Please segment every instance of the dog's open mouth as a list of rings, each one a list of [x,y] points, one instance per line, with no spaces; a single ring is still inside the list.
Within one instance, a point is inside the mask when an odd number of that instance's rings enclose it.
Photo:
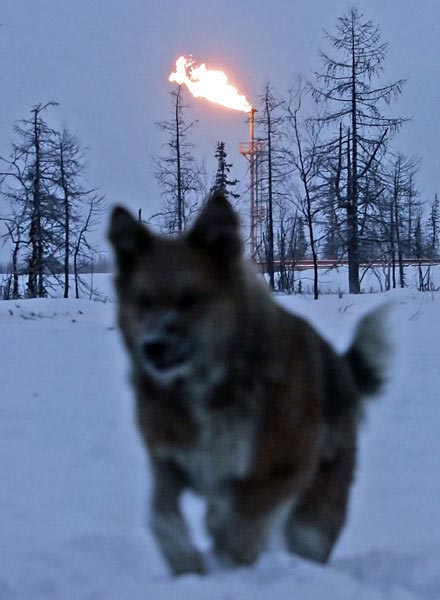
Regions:
[[[165,357],[157,361],[153,364],[156,370],[163,372],[170,371],[178,368],[185,364],[186,360],[186,356],[170,356],[169,358]]]
[[[142,352],[145,360],[149,368],[164,374],[168,372],[173,371],[181,367],[187,362],[188,354],[188,350],[185,345],[181,344],[177,345],[169,340],[157,339],[144,341],[142,348]]]

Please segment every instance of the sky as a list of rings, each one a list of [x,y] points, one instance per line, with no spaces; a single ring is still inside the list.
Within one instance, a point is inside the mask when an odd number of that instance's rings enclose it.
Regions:
[[[333,31],[338,16],[342,16],[351,4],[342,0],[280,0],[262,1],[224,0],[220,2],[162,0],[158,2],[142,0],[1,0],[0,9],[0,154],[7,155],[13,138],[13,123],[28,116],[33,105],[53,100],[60,104],[46,115],[49,123],[69,127],[89,150],[89,180],[104,192],[109,204],[122,203],[148,217],[160,207],[160,192],[153,175],[152,157],[158,154],[165,139],[154,123],[171,117],[169,74],[178,55],[191,53],[196,61],[224,70],[235,85],[254,105],[268,80],[281,95],[292,86],[298,73],[307,76],[320,68],[319,48],[327,48],[323,30]],[[402,96],[391,108],[391,114],[412,118],[395,140],[395,147],[408,155],[419,155],[423,160],[418,182],[422,198],[429,201],[440,188],[438,177],[438,149],[440,145],[440,5],[437,0],[361,0],[355,5],[381,29],[383,40],[389,43],[389,53],[385,65],[385,79],[392,81],[402,78],[407,79]],[[189,120],[198,120],[194,138],[199,156],[208,155],[207,166],[215,170],[213,155],[217,140],[224,140],[235,172],[245,189],[245,159],[238,154],[238,143],[249,139],[245,115],[186,96]]]

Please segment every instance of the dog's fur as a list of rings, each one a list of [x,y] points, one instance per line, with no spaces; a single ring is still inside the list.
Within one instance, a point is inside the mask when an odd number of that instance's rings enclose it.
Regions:
[[[345,354],[339,356],[309,324],[280,308],[243,256],[238,218],[222,194],[214,194],[208,201],[192,228],[182,236],[167,238],[152,233],[121,207],[114,208],[109,236],[115,252],[117,264],[116,286],[119,304],[119,323],[132,365],[132,378],[137,400],[137,422],[150,455],[155,479],[152,501],[152,528],[173,573],[205,572],[204,560],[193,544],[178,503],[183,490],[190,488],[207,499],[207,526],[217,555],[232,564],[249,564],[255,561],[264,547],[274,521],[282,515],[287,548],[301,556],[323,563],[327,560],[346,518],[348,497],[355,467],[357,429],[363,397],[376,393],[382,384],[382,364],[387,352],[381,336],[381,313],[372,313],[360,323],[352,345]]]

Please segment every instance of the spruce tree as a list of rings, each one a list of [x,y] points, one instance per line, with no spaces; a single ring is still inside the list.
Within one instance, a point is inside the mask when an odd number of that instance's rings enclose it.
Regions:
[[[217,159],[217,169],[213,187],[212,185],[212,190],[222,191],[226,196],[237,199],[240,195],[232,190],[237,186],[239,182],[237,179],[229,179],[233,164],[227,161],[227,153],[225,147],[225,143],[222,141],[218,141],[214,157]]]

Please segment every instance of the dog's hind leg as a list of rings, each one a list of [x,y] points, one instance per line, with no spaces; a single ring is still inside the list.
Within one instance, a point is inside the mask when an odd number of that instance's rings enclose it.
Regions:
[[[330,459],[323,459],[310,486],[297,505],[293,508],[286,521],[285,532],[288,549],[304,558],[322,563],[327,561],[346,519],[348,498],[355,464],[355,447],[338,448]]]

